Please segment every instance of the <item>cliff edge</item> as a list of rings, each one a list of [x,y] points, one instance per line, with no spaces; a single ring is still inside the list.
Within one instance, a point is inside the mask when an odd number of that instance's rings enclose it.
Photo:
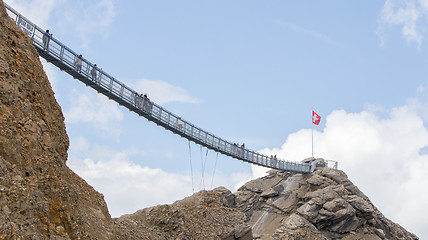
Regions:
[[[252,228],[254,236],[259,239],[306,239],[316,240],[339,239],[364,239],[369,240],[392,239],[418,239],[414,234],[410,233],[400,226],[385,218],[362,192],[347,178],[346,174],[341,171],[328,168],[321,168],[310,174],[300,174],[277,171],[270,171],[268,176],[248,182],[235,193],[236,199],[236,207],[247,215],[246,221]]]
[[[31,41],[14,23],[6,14],[2,1],[0,1],[0,178],[0,239],[43,239],[57,237],[72,239],[96,239],[101,236],[107,239],[111,237],[110,229],[111,219],[105,202],[102,195],[96,191],[66,166],[67,154],[69,142],[64,123],[64,118],[39,59],[38,53],[32,45]]]

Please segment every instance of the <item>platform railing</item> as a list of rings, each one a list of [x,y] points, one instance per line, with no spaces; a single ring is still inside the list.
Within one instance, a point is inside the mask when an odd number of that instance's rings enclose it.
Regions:
[[[5,3],[6,9],[8,14],[16,23],[18,27],[28,35],[41,56],[75,78],[122,105],[153,122],[189,140],[213,150],[234,158],[251,163],[275,169],[306,173],[311,172],[311,164],[281,160],[275,157],[270,157],[234,144],[210,133],[198,127],[167,110],[155,103],[145,96],[143,96],[100,69],[96,68],[94,64],[82,57],[82,64],[80,68],[76,62],[80,55],[63,44],[58,40],[20,14]],[[94,68],[96,74],[91,74]]]

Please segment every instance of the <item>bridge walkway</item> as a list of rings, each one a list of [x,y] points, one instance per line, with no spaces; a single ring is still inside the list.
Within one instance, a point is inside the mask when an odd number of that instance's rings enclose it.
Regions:
[[[16,23],[18,27],[30,37],[40,56],[57,67],[105,96],[139,115],[180,136],[210,149],[230,157],[269,168],[304,173],[310,173],[315,169],[315,165],[304,163],[288,161],[270,157],[262,154],[236,145],[204,130],[183,119],[150,100],[132,89],[108,74],[104,71],[95,67],[93,63],[84,58],[81,58],[81,67],[77,66],[79,55],[52,36],[47,36],[45,31],[27,19],[5,3],[6,9],[8,14]],[[92,74],[93,68],[96,74]]]

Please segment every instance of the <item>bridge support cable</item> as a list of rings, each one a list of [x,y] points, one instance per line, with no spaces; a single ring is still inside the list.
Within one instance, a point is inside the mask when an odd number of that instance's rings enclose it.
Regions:
[[[212,189],[213,185],[214,178],[216,169],[216,167],[218,159],[218,154],[219,154],[217,151],[216,155],[216,159],[214,164],[214,168],[212,176],[211,186],[210,189]]]
[[[191,178],[192,184],[192,192],[195,193],[194,188],[194,182],[193,171],[192,158],[191,151],[190,140],[188,140],[189,155],[190,163]]]
[[[310,164],[298,162],[293,162],[269,157],[255,151],[247,149],[243,146],[240,147],[232,143],[210,133],[198,127],[167,110],[155,103],[145,96],[135,91],[97,67],[85,58],[81,58],[79,54],[69,48],[51,35],[45,35],[48,34],[44,30],[33,23],[5,3],[6,10],[8,14],[16,23],[20,29],[25,32],[30,39],[41,57],[80,81],[112,100],[154,123],[195,143],[225,155],[242,161],[275,169],[304,173],[310,173],[312,169]]]
[[[206,150],[204,164],[204,174],[205,172],[205,171],[207,163],[209,149],[207,147]],[[204,191],[205,189],[205,177],[204,179]]]
[[[201,176],[200,185],[199,189],[202,190],[203,188],[202,189],[202,184],[204,180],[204,168],[203,159],[203,155],[202,151],[203,153],[202,145],[200,145],[201,165]]]
[[[204,147],[200,146],[201,156],[201,170],[202,168],[201,175],[200,188],[204,190],[205,190],[205,171],[208,155],[209,148],[206,148],[205,159],[203,159],[203,148]]]

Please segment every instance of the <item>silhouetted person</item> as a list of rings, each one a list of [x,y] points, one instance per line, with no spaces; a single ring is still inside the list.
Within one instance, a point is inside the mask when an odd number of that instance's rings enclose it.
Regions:
[[[93,81],[96,81],[97,77],[97,70],[98,72],[97,64],[94,64],[94,65],[91,71],[91,76]]]
[[[182,117],[178,117],[177,122],[178,128],[181,129],[183,128],[183,122],[181,118]]]
[[[50,34],[49,30],[45,30],[47,31],[43,34],[43,39],[42,37],[43,43],[43,47],[45,51],[46,49],[47,51],[48,47],[52,34]]]
[[[141,93],[140,95],[136,94],[135,99],[136,104],[138,109],[141,110],[142,108],[143,96]]]
[[[144,101],[143,105],[143,109],[146,113],[150,114],[152,110],[152,104],[150,100],[146,94],[144,94],[144,98],[143,101]]]
[[[82,55],[79,55],[76,59],[75,63],[77,71],[78,72],[80,73],[81,72],[82,64]]]

